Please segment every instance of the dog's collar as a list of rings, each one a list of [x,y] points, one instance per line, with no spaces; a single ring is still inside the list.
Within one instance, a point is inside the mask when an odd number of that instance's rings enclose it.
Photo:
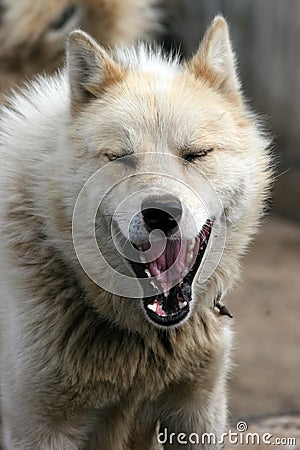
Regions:
[[[218,294],[214,300],[214,308],[217,308],[219,311],[220,315],[225,315],[231,318],[233,318],[233,316],[228,309],[227,306],[221,303],[222,293],[218,293]]]

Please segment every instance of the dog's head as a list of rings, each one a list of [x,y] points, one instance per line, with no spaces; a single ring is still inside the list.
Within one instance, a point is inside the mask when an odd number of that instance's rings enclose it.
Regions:
[[[244,250],[261,211],[268,177],[266,147],[267,143],[244,104],[237,75],[226,22],[222,17],[217,17],[208,30],[195,56],[184,64],[142,46],[134,50],[121,50],[110,56],[83,32],[72,32],[69,42],[68,61],[72,112],[71,139],[76,148],[76,170],[87,183],[81,206],[81,215],[95,218],[96,236],[101,250],[113,271],[110,275],[104,271],[106,278],[112,279],[117,272],[131,279],[135,274],[143,288],[142,305],[148,319],[156,325],[166,327],[180,324],[202,304],[212,305],[214,295],[230,286],[238,274],[237,259]],[[119,295],[137,297],[131,285],[118,287],[116,282],[116,289]],[[97,268],[95,259],[91,264]]]

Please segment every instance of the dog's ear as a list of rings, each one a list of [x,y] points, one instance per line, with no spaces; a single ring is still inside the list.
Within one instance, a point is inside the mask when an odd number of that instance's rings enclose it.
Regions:
[[[121,68],[109,55],[104,49],[100,46],[87,34],[81,31],[77,30],[71,33],[69,37],[67,49],[67,65],[68,69],[71,93],[72,110],[75,111],[81,108],[87,102],[91,99],[100,97],[103,91],[113,84],[122,81],[125,76],[125,69]]]
[[[232,49],[227,22],[222,16],[216,16],[207,31],[201,43],[197,52],[187,64],[188,68],[197,78],[201,78],[207,81],[211,86],[220,91],[234,101],[240,102],[241,98],[240,91],[240,86],[235,65],[235,57]]]

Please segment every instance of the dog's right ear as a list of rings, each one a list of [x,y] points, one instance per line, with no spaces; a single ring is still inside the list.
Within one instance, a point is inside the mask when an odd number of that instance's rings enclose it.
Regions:
[[[77,30],[71,33],[69,37],[67,51],[67,65],[68,69],[71,93],[71,104],[73,113],[79,110],[89,101],[93,98],[99,98],[104,91],[112,84],[122,81],[125,76],[125,70],[116,63],[103,48],[96,43],[89,35],[81,31]]]

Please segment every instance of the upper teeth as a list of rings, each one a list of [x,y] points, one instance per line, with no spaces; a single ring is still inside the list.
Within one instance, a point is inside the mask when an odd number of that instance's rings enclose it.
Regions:
[[[188,252],[186,256],[186,260],[188,263],[192,262],[193,258],[193,252]]]
[[[150,281],[151,286],[158,292],[159,292],[159,288],[158,287],[154,282],[155,281]]]
[[[190,251],[194,249],[196,241],[195,239],[191,239],[190,241],[189,239],[187,246],[187,250]]]
[[[147,262],[145,257],[141,252],[139,256],[140,257],[140,261],[143,263],[146,263]]]

